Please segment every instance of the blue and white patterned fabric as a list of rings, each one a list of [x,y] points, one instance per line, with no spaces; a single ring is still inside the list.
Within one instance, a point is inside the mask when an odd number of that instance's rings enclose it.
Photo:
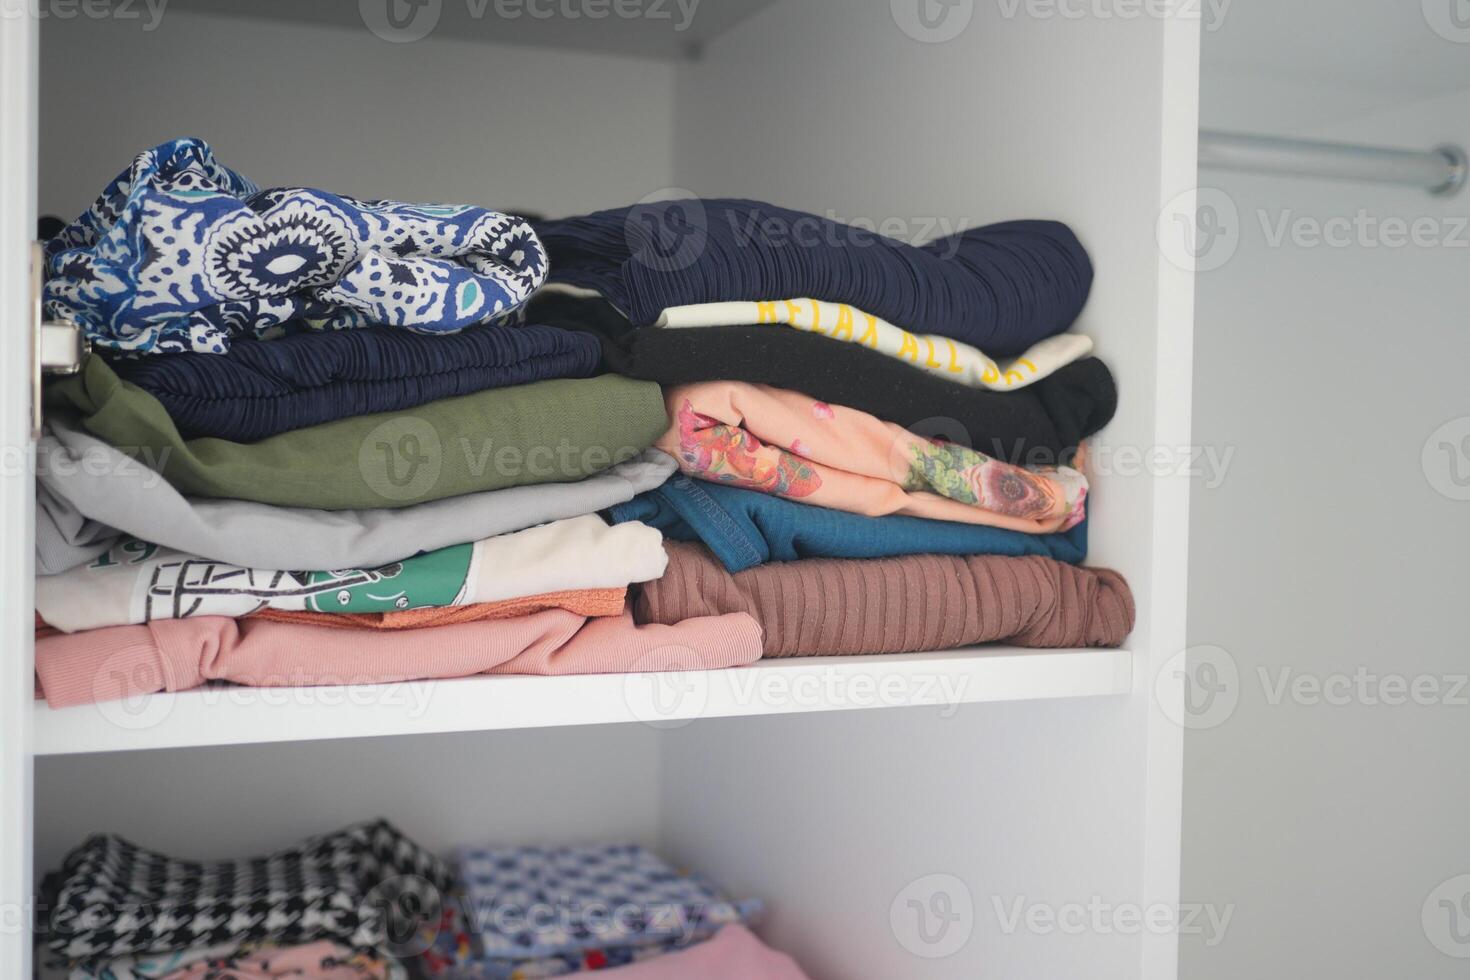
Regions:
[[[180,138],[140,154],[87,211],[47,245],[47,314],[77,321],[96,346],[141,353],[226,351],[233,335],[275,336],[289,320],[318,330],[390,325],[428,333],[450,332],[514,313],[546,277],[546,254],[528,223],[516,217],[481,208],[359,200],[315,189],[287,188],[264,190],[217,162],[205,141]]]
[[[607,949],[668,943],[686,944],[707,937],[724,924],[747,921],[761,910],[758,902],[733,902],[701,876],[679,873],[655,855],[633,843],[555,848],[521,847],[462,848],[457,852],[458,871],[468,904],[469,930],[475,937],[479,955],[489,960],[521,960],[534,957],[554,957],[589,949]]]

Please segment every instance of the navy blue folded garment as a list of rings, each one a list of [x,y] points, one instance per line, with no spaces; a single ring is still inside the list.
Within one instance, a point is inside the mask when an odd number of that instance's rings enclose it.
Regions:
[[[655,490],[645,492],[608,510],[612,522],[639,521],[659,529],[668,539],[704,543],[732,574],[771,561],[791,561],[807,558],[880,558],[914,554],[1044,556],[1076,565],[1087,556],[1087,521],[1063,533],[1037,535],[986,526],[902,516],[871,517],[800,503],[760,492],[695,480],[678,473]]]
[[[637,205],[542,223],[534,228],[549,254],[549,280],[594,289],[614,304],[637,326],[652,324],[667,307],[722,301],[761,301],[809,298],[847,304],[909,330],[946,336],[972,344],[992,356],[1018,355],[1038,340],[1068,329],[1083,307],[1093,278],[1088,253],[1065,224],[1041,220],[1013,221],[973,229],[917,246],[825,218],[748,200],[692,200]]]
[[[158,398],[186,438],[209,436],[240,442],[256,441],[282,432],[364,414],[405,409],[453,396],[549,379],[589,377],[599,371],[600,347],[595,337],[543,325],[481,325],[454,334],[426,335],[385,328],[299,333],[269,341],[241,340],[223,354],[183,353],[114,362],[115,373]]]

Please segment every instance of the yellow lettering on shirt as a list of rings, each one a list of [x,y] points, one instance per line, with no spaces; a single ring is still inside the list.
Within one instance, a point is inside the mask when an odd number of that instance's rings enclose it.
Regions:
[[[793,302],[789,300],[784,301],[786,315],[786,323],[799,329],[809,329],[809,327],[803,324],[800,317],[800,308]]]
[[[863,313],[867,323],[867,329],[860,339],[860,343],[871,348],[876,348],[878,335],[877,320],[872,314]]]
[[[757,312],[757,323],[761,324],[772,323],[776,322],[777,317],[776,314],[775,302],[756,302]]]
[[[903,340],[896,354],[897,357],[909,359],[911,362],[916,361],[918,353],[918,344],[916,338],[911,334],[903,330]]]
[[[925,367],[932,369],[942,367],[941,363],[934,358],[934,342],[932,337],[925,336],[926,352]]]
[[[847,305],[841,304],[838,308],[836,324],[831,335],[834,338],[840,338],[848,341],[852,340],[854,325],[852,311]]]
[[[1001,378],[998,370],[993,362],[987,365],[982,375],[982,382],[986,384],[993,384]]]
[[[950,354],[949,364],[947,370],[951,373],[963,373],[963,368],[958,362],[958,351],[957,347],[953,341],[946,339]]]
[[[1008,385],[1013,385],[1024,380],[1024,375],[1020,372],[1013,369],[1008,369],[1005,373],[1005,380]]]
[[[816,333],[825,335],[825,331],[821,330],[821,314],[820,307],[817,301],[813,299],[811,302],[811,313],[812,321],[811,330]]]

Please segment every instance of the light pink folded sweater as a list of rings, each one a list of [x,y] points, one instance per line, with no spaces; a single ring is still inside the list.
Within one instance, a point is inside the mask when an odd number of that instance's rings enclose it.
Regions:
[[[1134,600],[1124,578],[1112,570],[1076,567],[1043,557],[917,555],[878,559],[811,559],[762,565],[731,575],[702,545],[665,541],[670,563],[662,578],[640,586],[633,612],[639,623],[673,623],[687,618],[743,612],[752,615],[763,628],[765,657],[874,654],[942,650],[997,641],[1028,647],[1113,647],[1121,645],[1134,624]]]
[[[732,924],[724,927],[711,939],[680,952],[667,954],[642,962],[605,971],[602,975],[612,980],[737,980],[809,980],[791,957],[767,947],[743,925]]]
[[[346,685],[457,677],[487,673],[510,674],[614,673],[648,669],[646,657],[655,651],[678,648],[680,667],[719,668],[747,664],[761,657],[761,630],[752,617],[742,614],[701,617],[671,625],[635,626],[631,614],[590,620],[559,608],[520,617],[402,631],[355,631],[266,620],[211,617],[157,621],[40,638],[36,642],[37,691],[54,707],[100,702],[162,691],[185,691],[215,679],[259,687]]]

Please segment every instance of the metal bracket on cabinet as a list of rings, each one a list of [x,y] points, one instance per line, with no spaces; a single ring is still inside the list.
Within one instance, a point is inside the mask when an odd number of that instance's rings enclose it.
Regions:
[[[44,259],[41,243],[32,243],[31,263],[32,281],[32,439],[39,439],[42,425],[43,374],[68,375],[78,371],[91,348],[80,326],[67,320],[48,321],[44,318],[43,301],[44,275]]]

